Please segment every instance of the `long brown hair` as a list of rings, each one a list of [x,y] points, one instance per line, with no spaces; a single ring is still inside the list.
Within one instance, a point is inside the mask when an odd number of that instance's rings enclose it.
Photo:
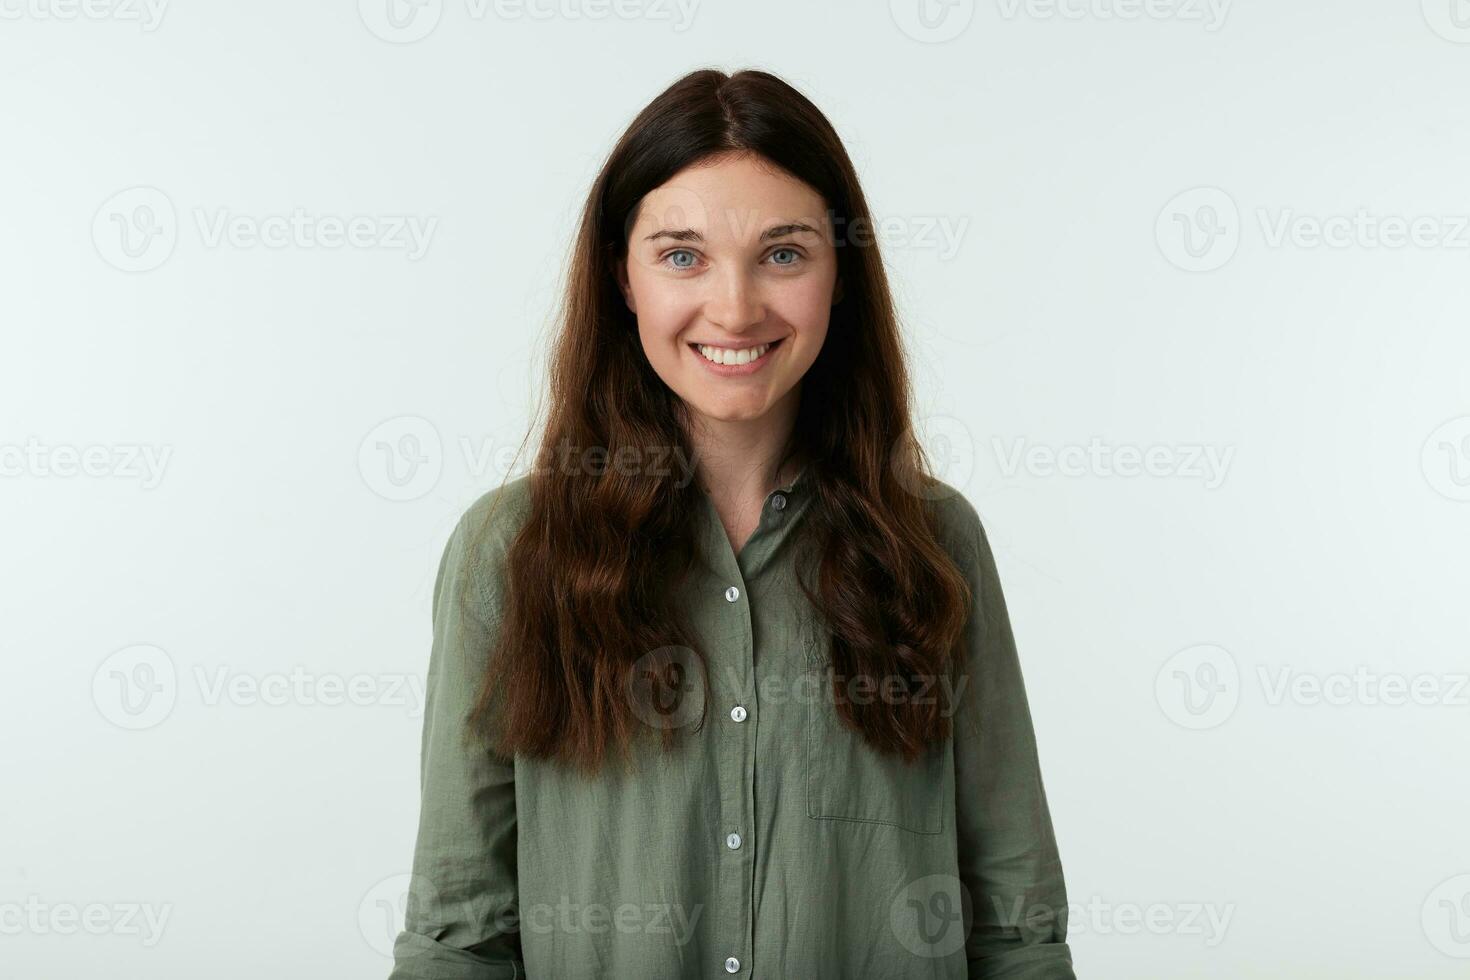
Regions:
[[[625,466],[533,468],[526,519],[508,547],[499,629],[470,723],[502,753],[564,762],[594,774],[612,749],[625,760],[648,731],[627,695],[630,670],[652,650],[696,646],[676,589],[695,561],[694,523],[703,504],[696,483],[664,469],[628,473]],[[911,425],[911,395],[895,313],[878,248],[855,238],[837,247],[840,294],[823,348],[804,378],[793,439],[804,451],[811,500],[801,525],[802,590],[829,630],[834,687],[859,677],[931,682],[951,673],[970,598],[965,580],[942,545],[927,491],[935,485]],[[749,70],[729,75],[709,69],[689,73],[660,94],[634,119],[604,162],[581,213],[549,369],[549,411],[539,453],[596,448],[612,461],[622,452],[642,461],[659,451],[691,455],[682,400],[652,370],[615,279],[615,266],[627,253],[627,235],[643,196],[689,166],[721,153],[750,153],[784,170],[822,195],[836,229],[873,227],[853,165],[832,125],[811,101],[771,73]],[[835,698],[842,721],[875,749],[911,760],[950,734],[949,712],[939,698]]]

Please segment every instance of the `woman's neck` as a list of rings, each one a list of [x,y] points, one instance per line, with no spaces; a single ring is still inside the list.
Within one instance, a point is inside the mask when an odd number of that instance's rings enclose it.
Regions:
[[[793,444],[794,416],[777,420],[768,417],[749,422],[705,421],[689,433],[693,451],[693,463],[697,485],[716,500],[738,505],[743,501],[760,506],[771,491],[790,482],[801,470],[805,457],[800,446]]]

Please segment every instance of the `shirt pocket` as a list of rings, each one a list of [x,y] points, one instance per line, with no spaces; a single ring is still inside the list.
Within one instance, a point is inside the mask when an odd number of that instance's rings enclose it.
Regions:
[[[946,778],[951,741],[932,747],[911,764],[875,749],[841,722],[834,700],[829,671],[830,635],[821,626],[810,626],[803,631],[805,711],[805,771],[808,815],[811,819],[846,821],[892,826],[915,834],[934,835],[945,829]],[[870,695],[878,700],[876,689]]]

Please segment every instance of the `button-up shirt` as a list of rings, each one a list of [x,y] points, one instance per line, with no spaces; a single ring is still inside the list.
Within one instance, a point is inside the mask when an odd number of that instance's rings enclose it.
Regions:
[[[549,761],[498,755],[464,731],[500,618],[508,545],[529,511],[529,476],[484,494],[461,518],[444,551],[436,580],[421,759],[421,811],[404,929],[395,943],[392,980],[653,980],[734,976],[767,980],[931,980],[996,976],[1016,980],[1069,980],[1074,977],[1066,934],[1066,894],[1018,658],[991,550],[975,509],[958,492],[942,483],[924,494],[938,515],[944,545],[966,578],[974,598],[950,692],[936,682],[933,697],[952,698],[954,734],[911,764],[878,752],[839,722],[827,667],[831,636],[795,581],[794,533],[810,502],[807,471],[766,496],[757,528],[736,553],[707,494],[697,523],[701,563],[683,586],[701,646],[684,652],[687,682],[678,701],[641,703],[648,724],[685,726],[671,754],[652,746],[632,776],[613,766],[591,779]]]

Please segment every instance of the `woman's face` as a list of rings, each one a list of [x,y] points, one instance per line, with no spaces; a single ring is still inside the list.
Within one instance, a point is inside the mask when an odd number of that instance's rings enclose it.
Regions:
[[[627,305],[635,313],[642,347],[656,373],[697,414],[722,422],[760,419],[784,399],[799,398],[799,382],[818,355],[826,337],[837,278],[837,259],[826,203],[811,187],[749,155],[727,155],[685,169],[644,197],[628,232],[628,258],[617,271]]]

